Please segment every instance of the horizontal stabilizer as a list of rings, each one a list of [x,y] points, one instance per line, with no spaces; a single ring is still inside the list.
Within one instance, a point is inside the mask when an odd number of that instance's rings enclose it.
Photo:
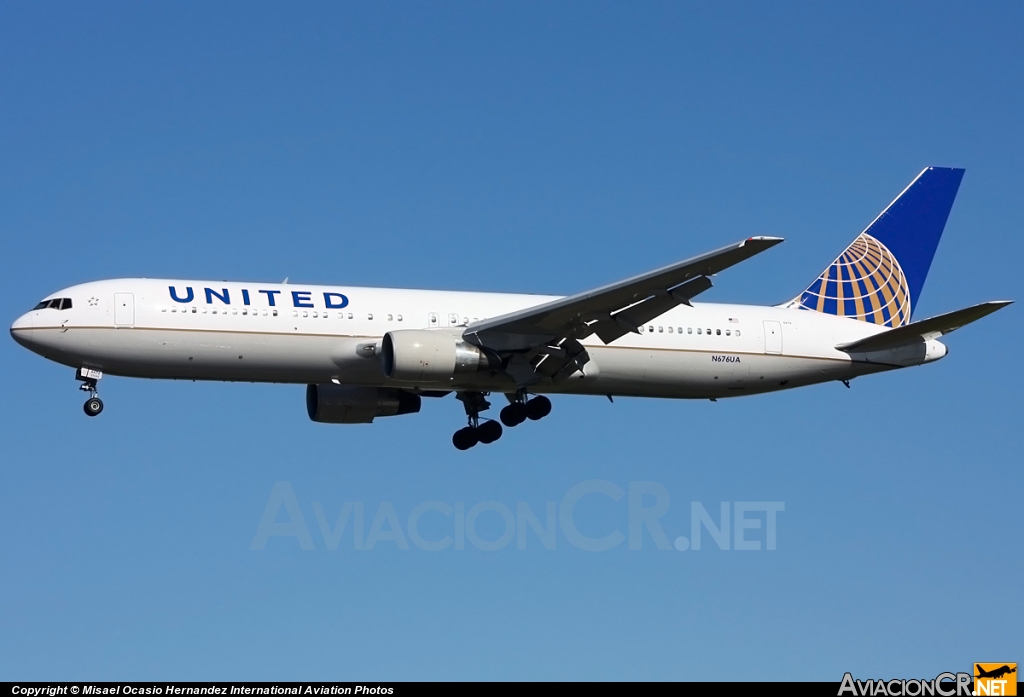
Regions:
[[[1012,303],[1014,301],[992,301],[912,323],[896,328],[853,342],[837,345],[836,349],[849,353],[855,353],[886,350],[913,343],[935,339],[986,316]]]

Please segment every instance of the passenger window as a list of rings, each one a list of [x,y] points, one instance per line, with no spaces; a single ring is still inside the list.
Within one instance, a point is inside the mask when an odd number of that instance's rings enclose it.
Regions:
[[[721,333],[721,329],[716,329],[716,335],[718,335],[720,336],[722,332]]]
[[[692,327],[688,327],[687,330],[687,334],[692,334],[693,332],[693,331]]]
[[[397,321],[401,322],[402,320],[403,322],[403,318],[401,314],[397,315]]]
[[[393,316],[392,314],[388,314],[387,316],[387,320],[389,321],[393,321]]]
[[[735,334],[738,338],[740,335],[740,330],[736,330],[735,333]]]
[[[349,320],[353,319],[353,313],[349,312],[347,317]]]
[[[318,313],[317,311],[313,311],[312,313],[312,317],[314,318],[318,318]],[[305,313],[304,314],[305,316]]]
[[[368,316],[368,320],[372,321],[373,320],[373,316],[372,313],[369,313]]]
[[[651,325],[648,328],[649,333],[654,331],[654,327],[655,326]]]
[[[193,314],[197,313],[197,309],[194,305],[191,309],[191,311]]]
[[[658,332],[660,333],[664,333],[664,328],[663,326],[659,326],[658,328]]]
[[[728,328],[725,333],[727,337],[731,335],[731,332]]]
[[[709,327],[707,330],[706,328],[706,335],[711,335],[712,331]]]
[[[697,334],[700,335],[702,334],[702,329],[698,327],[697,330]]]
[[[278,310],[274,309],[272,312],[272,315],[276,317],[277,315],[278,317]],[[264,314],[266,314],[265,312]]]
[[[308,317],[308,311],[303,311],[302,314],[303,317]]]
[[[669,326],[671,327],[668,327],[668,333],[673,333],[673,327]]]

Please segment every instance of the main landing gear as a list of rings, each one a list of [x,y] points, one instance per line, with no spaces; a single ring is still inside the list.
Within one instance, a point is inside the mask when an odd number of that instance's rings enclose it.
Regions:
[[[537,396],[527,401],[525,393],[515,395],[514,401],[502,409],[499,416],[502,423],[509,427],[514,427],[528,420],[538,420],[543,418],[551,412],[552,406],[550,400],[544,396]]]
[[[490,408],[490,404],[482,392],[460,392],[457,398],[463,402],[469,422],[467,426],[455,432],[452,438],[453,445],[459,450],[467,450],[478,443],[489,444],[499,439],[503,433],[502,423],[508,427],[513,427],[528,420],[538,420],[549,414],[553,408],[548,397],[540,396],[527,400],[525,392],[517,393],[514,397],[509,395],[511,403],[500,411],[500,422],[493,420],[480,420],[479,413]]]
[[[82,407],[87,416],[94,417],[100,414],[103,409],[103,403],[98,396],[98,380],[102,378],[102,372],[86,368],[80,368],[75,378],[83,383],[78,389],[89,392],[90,396]]]
[[[467,426],[455,432],[452,438],[453,445],[459,450],[467,450],[478,443],[489,444],[499,439],[503,432],[501,424],[496,421],[490,420],[480,421],[479,413],[490,408],[490,404],[482,392],[462,392],[457,395],[459,400],[463,402],[467,416],[468,422]]]

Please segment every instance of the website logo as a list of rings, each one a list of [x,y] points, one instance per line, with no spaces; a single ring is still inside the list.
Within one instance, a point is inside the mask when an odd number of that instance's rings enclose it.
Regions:
[[[974,663],[974,696],[988,696],[992,695],[1005,696],[1017,696],[1017,663]]]

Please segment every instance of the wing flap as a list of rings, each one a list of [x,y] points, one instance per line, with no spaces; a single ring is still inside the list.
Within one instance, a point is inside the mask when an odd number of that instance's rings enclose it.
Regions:
[[[630,332],[638,332],[641,326],[680,304],[690,305],[690,300],[700,293],[712,287],[712,281],[706,276],[699,276],[663,293],[659,293],[615,313],[605,320],[600,320],[591,326],[603,343],[608,344]]]

